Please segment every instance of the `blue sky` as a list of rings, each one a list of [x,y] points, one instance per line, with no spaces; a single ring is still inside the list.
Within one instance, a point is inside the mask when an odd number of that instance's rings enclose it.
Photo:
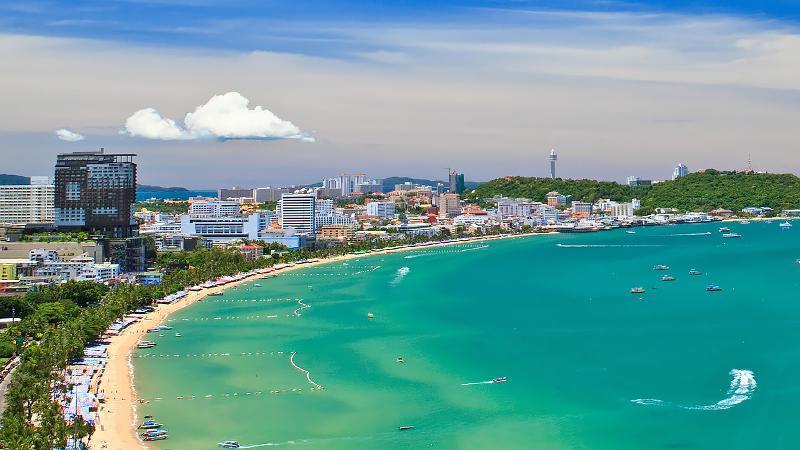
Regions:
[[[311,182],[344,171],[361,171],[376,177],[403,175],[441,178],[444,166],[463,170],[471,180],[485,180],[505,175],[546,176],[549,149],[558,148],[561,175],[620,180],[631,174],[654,179],[668,178],[678,162],[693,168],[742,169],[749,155],[757,169],[799,173],[795,128],[800,119],[800,7],[789,1],[519,1],[364,2],[237,0],[154,0],[30,1],[0,3],[0,59],[9,62],[0,73],[0,156],[12,164],[1,171],[29,175],[48,174],[56,152],[102,147],[139,153],[142,183],[213,187],[232,185],[261,186]]]
[[[88,38],[162,46],[182,46],[215,49],[274,51],[340,57],[352,52],[373,49],[375,43],[344,36],[340,29],[355,24],[403,24],[432,27],[443,26],[503,26],[534,25],[534,21],[513,13],[528,11],[588,11],[595,12],[742,16],[755,19],[782,21],[789,27],[800,18],[800,8],[795,0],[749,1],[695,0],[645,1],[588,0],[564,1],[486,1],[472,0],[416,1],[244,0],[213,1],[209,0],[27,0],[23,2],[4,2],[0,7],[4,17],[0,21],[2,32],[47,36]]]

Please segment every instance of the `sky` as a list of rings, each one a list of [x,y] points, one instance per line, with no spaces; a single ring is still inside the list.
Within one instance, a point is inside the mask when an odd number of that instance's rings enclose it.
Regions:
[[[656,180],[669,178],[678,162],[697,168],[744,169],[751,159],[753,169],[800,174],[797,129],[800,122],[800,8],[795,1],[645,1],[583,0],[566,1],[484,0],[404,1],[202,0],[6,0],[0,4],[0,174],[51,175],[56,153],[97,150],[137,153],[140,183],[198,188],[275,186],[310,183],[345,172],[366,172],[370,177],[407,176],[442,179],[451,167],[477,182],[508,175],[547,176],[550,148],[558,150],[558,176],[624,181],[629,174]]]

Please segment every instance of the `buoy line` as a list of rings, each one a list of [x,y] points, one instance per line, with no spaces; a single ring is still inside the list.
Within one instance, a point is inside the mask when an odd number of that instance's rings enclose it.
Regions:
[[[322,390],[324,387],[315,382],[311,379],[309,371],[299,366],[294,362],[294,358],[297,353],[296,352],[292,352],[289,359],[290,364],[297,370],[305,374],[308,383],[312,385],[316,389]]]

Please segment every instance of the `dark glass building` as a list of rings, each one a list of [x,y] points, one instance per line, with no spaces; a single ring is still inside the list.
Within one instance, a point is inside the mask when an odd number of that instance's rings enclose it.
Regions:
[[[451,193],[462,194],[465,189],[465,179],[463,173],[459,173],[452,171],[449,175],[449,192]]]
[[[76,231],[84,231],[109,238],[124,238],[138,235],[138,227],[133,216],[133,206],[136,194],[136,165],[133,161],[134,154],[105,154],[101,148],[101,152],[77,152],[58,155],[55,168],[55,225],[59,230]]]

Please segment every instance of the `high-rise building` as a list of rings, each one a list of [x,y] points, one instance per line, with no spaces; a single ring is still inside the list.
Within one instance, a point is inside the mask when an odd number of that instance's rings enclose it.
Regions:
[[[455,217],[461,213],[460,200],[459,194],[451,193],[439,195],[438,203],[439,215],[440,218]]]
[[[133,205],[136,193],[136,165],[133,161],[135,154],[105,154],[101,148],[101,152],[79,152],[58,154],[55,169],[54,203],[55,211],[55,226],[61,229],[86,231],[114,238],[128,237],[136,234],[137,227],[133,214]]]
[[[25,224],[54,224],[54,188],[48,177],[31,177],[30,185],[6,185],[0,186],[0,223],[20,225]]]
[[[278,206],[279,223],[282,229],[293,228],[298,233],[314,234],[315,230],[315,195],[312,193],[293,193],[291,194],[283,194]]]
[[[362,173],[354,174],[350,174],[344,173],[339,175],[337,179],[338,187],[342,191],[342,195],[348,195],[356,191],[356,186],[363,184],[367,182],[367,175]]]
[[[555,149],[551,149],[551,151],[549,155],[550,169],[550,178],[555,180],[556,176],[556,163],[558,158]]]
[[[453,170],[449,174],[449,192],[455,194],[462,194],[465,189],[464,173],[459,173]]]
[[[375,201],[367,204],[367,215],[371,217],[376,217],[382,219],[387,219],[393,217],[395,213],[395,203],[390,201]]]
[[[256,203],[273,202],[277,202],[283,193],[292,193],[295,189],[287,188],[279,188],[266,187],[262,188],[256,188],[252,190],[252,197]],[[225,191],[225,195],[229,194],[231,190],[224,189],[219,191]],[[232,198],[240,198],[238,197],[229,197]],[[237,192],[231,192],[235,194]]]
[[[254,190],[249,188],[234,187],[230,188],[226,188],[218,189],[218,199],[223,200],[245,198],[252,198],[254,195]]]
[[[689,170],[687,166],[685,164],[681,163],[674,169],[672,179],[674,180],[678,178],[683,177],[689,174]]]

